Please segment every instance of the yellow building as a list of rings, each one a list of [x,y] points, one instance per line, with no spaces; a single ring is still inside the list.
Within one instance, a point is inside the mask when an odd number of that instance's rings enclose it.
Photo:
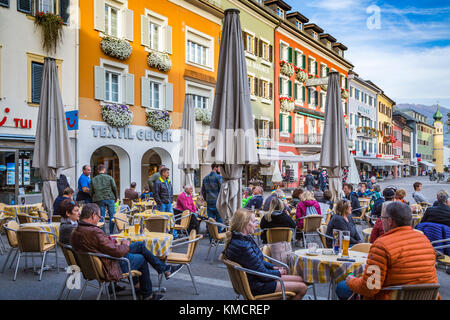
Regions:
[[[394,155],[393,148],[393,143],[392,139],[393,135],[393,123],[392,117],[393,109],[395,102],[382,92],[377,96],[378,106],[378,115],[377,119],[378,125],[378,150],[377,154],[381,155],[382,158],[387,158],[392,159]]]
[[[438,107],[436,112],[433,116],[434,120],[433,147],[433,162],[436,166],[435,168],[437,172],[444,172],[444,147],[443,149],[444,141],[444,134],[443,136],[444,126],[441,120],[443,116],[440,112]]]

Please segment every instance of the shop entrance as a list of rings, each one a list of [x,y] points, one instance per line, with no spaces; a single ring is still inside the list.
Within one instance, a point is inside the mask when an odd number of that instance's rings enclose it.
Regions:
[[[99,147],[92,155],[90,161],[91,170],[92,170],[91,176],[94,177],[98,174],[98,165],[103,164],[106,168],[106,174],[110,175],[114,180],[116,184],[118,194],[120,194],[120,174],[119,157],[115,151],[108,147]]]
[[[141,165],[141,170],[142,174],[141,183],[142,188],[148,185],[148,179],[155,173],[156,173],[159,167],[162,163],[161,157],[160,157],[158,153],[151,149],[152,150],[149,150],[143,155]],[[150,186],[150,189],[152,189],[152,186]]]

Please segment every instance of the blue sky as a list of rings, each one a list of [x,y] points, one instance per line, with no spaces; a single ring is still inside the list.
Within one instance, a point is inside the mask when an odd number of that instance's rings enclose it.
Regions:
[[[371,80],[384,90],[386,94],[399,103],[435,104],[438,100],[441,105],[450,107],[450,1],[400,0],[392,1],[352,0],[286,0],[288,4],[292,6],[292,11],[298,11],[310,19],[310,23],[315,23],[349,48],[346,52],[346,58],[355,66],[354,71],[364,79]]]

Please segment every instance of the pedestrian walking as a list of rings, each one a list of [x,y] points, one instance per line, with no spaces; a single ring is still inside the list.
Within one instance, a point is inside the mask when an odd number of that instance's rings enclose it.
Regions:
[[[106,174],[106,167],[101,164],[98,167],[98,175],[92,179],[91,186],[91,191],[92,201],[96,203],[100,208],[102,218],[103,222],[106,214],[106,208],[108,209],[109,217],[109,228],[110,234],[113,234],[115,225],[113,220],[115,212],[115,202],[118,200],[117,189],[114,179],[110,175]],[[105,229],[105,226],[102,227]]]
[[[78,202],[82,201],[86,203],[91,203],[92,201],[90,190],[91,178],[90,179],[91,167],[88,165],[84,165],[82,168],[82,173],[79,178],[78,181],[78,192],[76,197],[76,201]]]
[[[307,175],[305,179],[305,188],[310,191],[312,191],[314,186],[315,182],[313,175],[311,174],[311,170],[308,170],[307,173]]]
[[[207,204],[207,216],[216,220],[216,222],[223,223],[222,219],[217,209],[216,204],[221,187],[222,183],[222,178],[220,175],[220,168],[216,163],[211,165],[212,170],[210,174],[206,176],[203,180],[201,191],[203,198]],[[221,228],[219,226],[219,232],[221,232]]]

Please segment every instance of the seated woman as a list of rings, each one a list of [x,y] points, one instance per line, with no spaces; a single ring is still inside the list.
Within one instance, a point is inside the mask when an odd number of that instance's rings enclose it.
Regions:
[[[295,189],[292,194],[292,199],[289,205],[292,208],[297,208],[297,206],[300,201],[301,194],[303,193],[303,189],[300,187],[299,187]]]
[[[321,209],[319,204],[315,199],[314,194],[312,191],[306,190],[301,196],[301,200],[298,205],[297,207],[296,214],[296,218],[298,219],[308,215],[315,214],[321,214]],[[303,220],[299,220],[298,225],[298,226],[301,230],[303,227]]]
[[[263,254],[254,240],[252,236],[257,226],[257,222],[254,214],[245,208],[241,208],[236,211],[232,218],[230,229],[227,233],[227,240],[223,254],[230,260],[239,264],[243,267],[249,269],[259,272],[281,277],[284,283],[286,291],[296,292],[296,296],[292,299],[299,300],[306,294],[307,288],[301,276],[287,275],[287,269],[279,267],[265,261]],[[279,281],[263,277],[247,274],[251,291],[253,295],[260,295],[281,292],[281,285]]]
[[[260,224],[260,228],[263,229],[279,227],[286,227],[290,228],[295,229],[295,222],[284,210],[285,206],[284,202],[280,199],[274,198],[271,202],[269,210],[262,218]],[[261,238],[264,244],[268,243],[267,242],[266,231],[261,233]]]
[[[356,226],[351,216],[352,210],[351,206],[350,201],[346,200],[339,200],[336,205],[335,211],[336,213],[331,219],[327,226],[326,235],[332,237],[333,233],[333,228],[341,231],[350,231],[350,246],[361,242],[361,239],[357,231]],[[326,240],[327,244],[327,247],[332,248],[332,240],[327,238]]]
[[[147,186],[145,186],[143,191],[140,196],[141,201],[142,200],[145,200],[149,198],[153,197],[153,193],[151,192],[150,191],[149,187]]]
[[[59,242],[65,244],[70,245],[70,238],[72,231],[76,229],[78,225],[78,222],[80,214],[80,209],[78,204],[70,199],[65,199],[60,205],[61,221],[59,233]]]
[[[406,190],[402,189],[398,189],[395,193],[395,201],[399,201],[404,203],[408,205],[409,205],[409,202],[405,200],[406,194]]]

